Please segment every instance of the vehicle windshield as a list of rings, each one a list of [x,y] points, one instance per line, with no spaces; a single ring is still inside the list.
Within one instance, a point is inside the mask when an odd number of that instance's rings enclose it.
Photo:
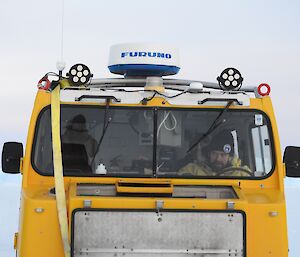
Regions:
[[[122,177],[184,177],[191,178],[243,177],[247,178],[264,177],[273,170],[273,154],[269,120],[262,112],[254,110],[242,110],[230,109],[222,115],[221,119],[211,128],[223,109],[210,109],[148,108],[135,108],[61,105],[61,136],[64,176],[99,176]],[[53,170],[51,136],[50,108],[45,108],[41,113],[38,120],[32,156],[32,165],[37,172],[43,175],[53,175]]]

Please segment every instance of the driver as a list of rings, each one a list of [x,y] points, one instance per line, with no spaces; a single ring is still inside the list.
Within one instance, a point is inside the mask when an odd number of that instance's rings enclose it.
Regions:
[[[93,157],[96,151],[97,146],[97,142],[90,134],[89,136],[89,132],[87,128],[86,119],[82,114],[81,114],[74,116],[73,119],[68,122],[65,132],[62,136],[62,143],[76,144],[80,144],[84,145],[85,148],[89,158]]]
[[[251,176],[251,170],[246,166],[241,166],[241,161],[238,157],[234,155],[234,148],[233,139],[232,135],[230,131],[223,131],[213,137],[209,145],[202,149],[201,149],[200,145],[197,146],[196,157],[194,161],[188,164],[179,170],[179,175],[207,176]]]

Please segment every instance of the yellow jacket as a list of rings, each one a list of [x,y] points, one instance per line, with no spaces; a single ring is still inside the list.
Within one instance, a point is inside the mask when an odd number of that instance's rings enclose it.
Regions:
[[[222,170],[217,172],[215,171],[205,163],[204,162],[198,163],[194,162],[188,164],[179,170],[178,173],[180,175],[202,176],[219,176],[217,175],[224,176],[251,176],[251,171],[248,166],[243,166],[241,165],[241,161],[238,157],[233,157],[231,161],[231,166],[227,167],[226,168]]]

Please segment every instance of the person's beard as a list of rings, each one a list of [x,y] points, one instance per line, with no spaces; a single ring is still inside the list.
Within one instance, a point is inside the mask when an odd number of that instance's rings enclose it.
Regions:
[[[227,168],[230,167],[230,163],[231,163],[229,159],[228,162],[226,164],[219,162],[210,162],[210,167],[211,167],[213,171],[217,172],[217,173],[222,171]]]
[[[214,162],[210,164],[210,165],[213,170],[214,171],[218,172],[224,169],[226,167],[222,164],[220,163],[216,163]]]

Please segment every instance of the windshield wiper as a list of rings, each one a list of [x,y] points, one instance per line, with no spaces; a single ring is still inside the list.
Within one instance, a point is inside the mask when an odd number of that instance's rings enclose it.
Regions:
[[[91,165],[93,165],[95,158],[99,150],[103,140],[108,127],[112,119],[110,116],[107,120],[108,109],[109,111],[109,106],[111,98],[109,97],[107,98],[106,99],[106,105],[104,114],[104,118],[103,125],[102,134],[100,139],[97,145],[97,147],[95,151],[94,155],[91,162]]]
[[[221,119],[226,112],[235,100],[229,100],[226,106],[213,122],[207,131],[207,132],[202,135],[188,150],[187,153],[191,152],[191,150],[192,150],[201,142],[209,135],[218,127],[226,121],[227,120],[221,120]]]

